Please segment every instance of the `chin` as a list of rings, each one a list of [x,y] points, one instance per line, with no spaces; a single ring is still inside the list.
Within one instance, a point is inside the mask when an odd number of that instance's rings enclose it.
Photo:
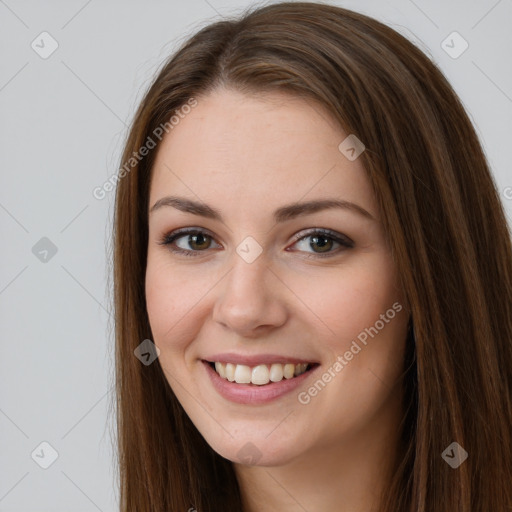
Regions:
[[[304,451],[304,446],[290,438],[276,437],[275,439],[265,438],[259,430],[257,435],[246,434],[242,436],[232,438],[228,436],[224,439],[210,439],[205,436],[205,440],[216,453],[236,464],[255,466],[266,466],[268,467],[285,465],[300,455]]]

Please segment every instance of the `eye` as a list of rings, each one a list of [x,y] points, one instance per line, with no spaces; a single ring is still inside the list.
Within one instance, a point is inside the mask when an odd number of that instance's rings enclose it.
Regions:
[[[344,250],[354,247],[354,243],[346,236],[327,229],[317,228],[307,233],[301,232],[293,236],[296,241],[293,245],[304,246],[299,252],[307,252],[308,247],[314,251],[305,257],[309,258],[326,257],[333,256]],[[199,256],[201,252],[205,252],[207,249],[211,248],[213,237],[203,230],[194,228],[195,229],[183,229],[165,234],[159,243],[168,247],[171,252],[188,256]],[[337,249],[332,250],[335,245],[338,245]],[[309,243],[305,243],[307,239],[311,239]]]
[[[168,246],[171,252],[182,254],[186,256],[198,256],[200,252],[202,252],[209,248],[213,239],[211,236],[204,231],[199,229],[184,229],[166,234],[159,243],[162,245]],[[175,243],[181,239],[185,239],[181,243],[181,247]]]
[[[302,246],[304,253],[307,248],[313,249],[313,253],[307,256],[308,258],[325,257],[333,256],[343,251],[354,247],[354,242],[344,235],[342,235],[330,230],[321,228],[318,228],[305,234],[302,232],[294,236],[297,241],[296,241],[294,245]],[[331,250],[336,243],[339,246],[337,250]],[[309,243],[306,242],[307,239],[311,239]],[[314,248],[319,248],[318,251]]]

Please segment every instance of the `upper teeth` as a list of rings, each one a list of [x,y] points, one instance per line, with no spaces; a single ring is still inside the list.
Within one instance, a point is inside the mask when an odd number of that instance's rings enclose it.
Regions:
[[[280,382],[283,378],[290,379],[305,372],[308,366],[308,363],[292,364],[291,363],[283,364],[275,363],[271,365],[266,365],[262,364],[254,367],[229,363],[215,362],[215,368],[217,372],[221,377],[233,382],[244,384],[252,383],[258,385],[264,385],[270,382]]]

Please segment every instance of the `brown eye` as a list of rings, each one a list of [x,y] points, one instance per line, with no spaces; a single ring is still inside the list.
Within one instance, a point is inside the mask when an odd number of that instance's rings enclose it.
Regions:
[[[182,254],[188,256],[196,256],[210,248],[213,240],[212,237],[203,231],[195,229],[196,230],[181,230],[169,233],[164,236],[160,242],[161,245],[167,246],[172,252]],[[177,241],[182,239],[179,243],[179,246]]]
[[[208,242],[209,238],[207,234],[206,237],[202,232],[198,234],[189,234],[187,242],[190,248],[200,250],[209,248],[210,243]],[[184,238],[183,236],[179,238]]]
[[[310,252],[306,257],[310,258],[321,257],[326,257],[333,256],[343,251],[354,247],[353,241],[343,235],[337,233],[329,230],[322,229],[318,229],[307,234],[300,233],[295,236],[296,240],[294,246],[299,246],[300,252]],[[305,243],[307,239],[310,239],[309,243]]]
[[[329,251],[333,246],[335,241],[324,235],[320,235],[322,236],[313,236],[309,238],[311,238],[310,247],[313,249],[315,245],[321,248],[318,252],[329,252]]]

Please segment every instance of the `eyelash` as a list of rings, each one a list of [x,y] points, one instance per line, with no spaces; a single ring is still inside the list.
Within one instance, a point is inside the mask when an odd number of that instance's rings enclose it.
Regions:
[[[295,243],[301,240],[318,235],[331,240],[339,244],[343,248],[336,251],[331,251],[327,253],[309,253],[305,258],[323,258],[332,257],[342,251],[354,247],[354,243],[349,238],[327,229],[318,228],[305,234],[301,233],[294,235]],[[195,251],[172,247],[171,244],[178,239],[186,235],[205,235],[213,240],[213,237],[203,230],[193,228],[191,229],[183,229],[168,233],[163,236],[159,243],[161,245],[167,246],[171,252],[183,255],[189,257],[196,257],[207,250]]]

